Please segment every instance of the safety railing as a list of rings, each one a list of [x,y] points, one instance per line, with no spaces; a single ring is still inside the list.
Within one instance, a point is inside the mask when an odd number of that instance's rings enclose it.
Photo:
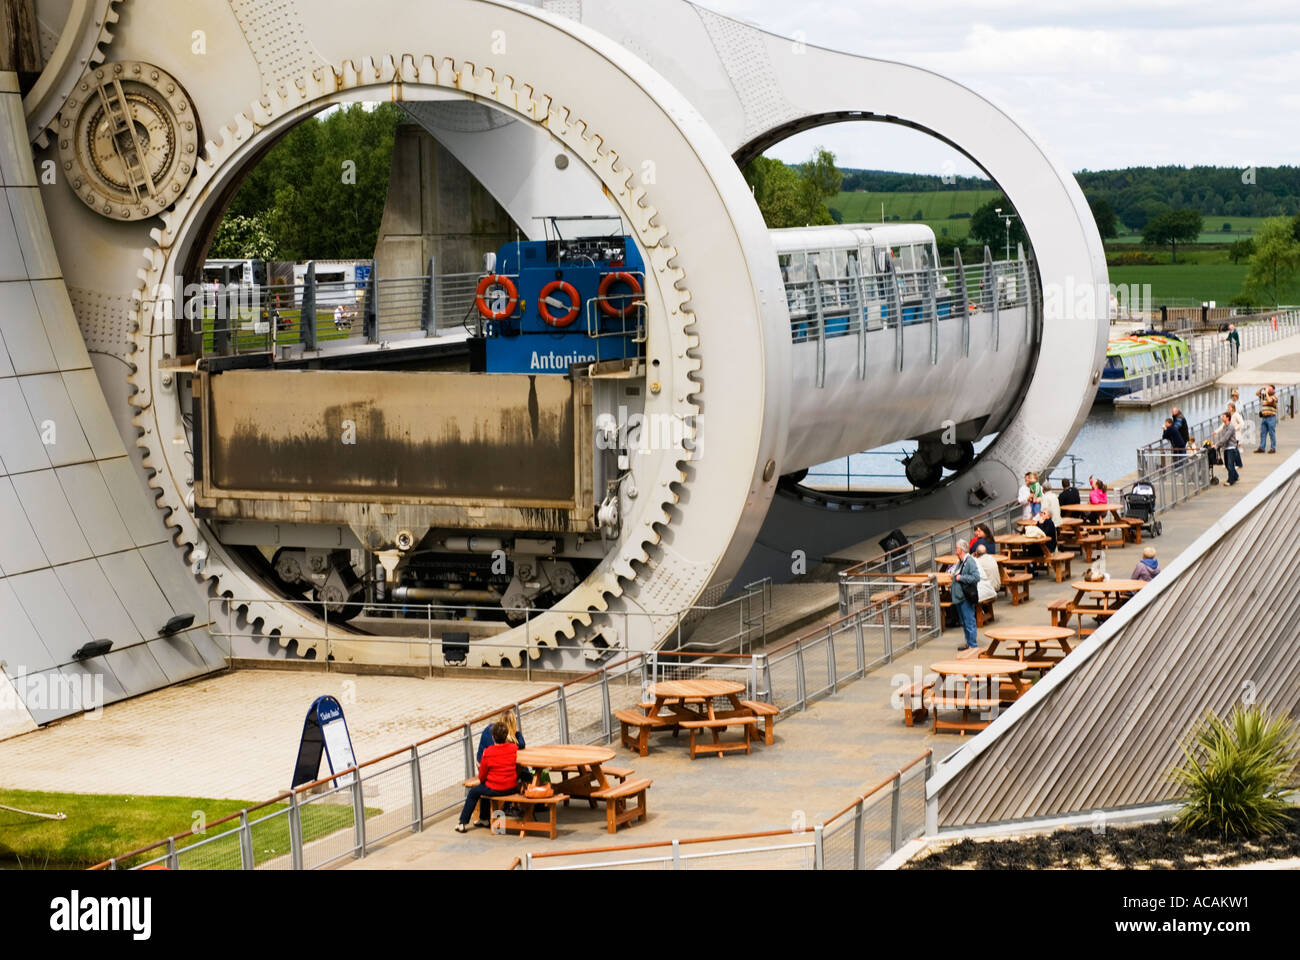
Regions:
[[[1131,399],[1151,402],[1182,395],[1212,383],[1235,365],[1236,359],[1229,344],[1206,338],[1200,338],[1188,343],[1188,352],[1173,362],[1161,365],[1142,374],[1138,388],[1128,395]]]
[[[907,326],[962,317],[966,311],[991,311],[1028,305],[1030,292],[1027,261],[1013,260],[967,266],[908,271],[896,270],[865,276],[819,277],[787,281],[785,287],[793,343],[797,343],[848,336],[899,325]]]
[[[1163,467],[1171,456],[1174,449],[1162,438],[1137,447],[1137,465],[1140,474],[1153,462]],[[1278,416],[1295,417],[1296,397],[1300,387],[1293,385],[1277,386]],[[1192,444],[1210,439],[1222,422],[1217,415],[1188,426]],[[1258,418],[1261,402],[1259,396],[1242,399],[1237,412],[1247,419]]]
[[[364,603],[358,617],[368,617],[366,634],[347,627],[324,605],[312,611],[321,618],[318,624],[302,621],[302,601],[225,597],[208,598],[208,633],[232,657],[234,640],[250,635],[249,610],[264,621],[274,611],[285,624],[277,635],[280,640],[320,645],[319,656],[327,669],[349,656],[341,651],[371,647],[384,650],[384,662],[433,671],[450,665],[493,666],[519,661],[530,680],[534,661],[556,654],[554,620],[543,615],[560,613],[591,618],[593,638],[603,636],[603,627],[620,637],[642,636],[668,650],[747,652],[763,645],[767,639],[768,620],[772,610],[772,582],[766,578],[747,585],[736,595],[713,604],[697,604],[677,612],[564,610],[558,607],[510,607],[510,623],[499,621],[503,608],[483,605],[379,602]],[[564,654],[578,653],[593,663],[619,655],[619,648],[594,641],[565,645]],[[513,625],[523,630],[516,640],[497,640],[491,635],[471,636],[494,622],[504,631]],[[664,621],[676,621],[665,636],[657,635]],[[391,624],[391,635],[382,632]]]
[[[832,694],[841,687],[942,633],[942,618],[937,581],[932,579],[920,584],[902,584],[891,581],[880,581],[880,592],[863,582],[864,598],[849,614],[764,653],[761,659],[763,699],[779,708],[778,717],[806,709],[809,704]]]
[[[1157,452],[1146,459],[1147,469],[1140,469],[1138,479],[1121,490],[1121,496],[1132,493],[1135,485],[1141,483],[1149,484],[1153,487],[1156,500],[1155,513],[1162,513],[1189,499],[1210,486],[1213,474],[1206,451],[1198,448],[1181,455],[1171,451]],[[1139,464],[1144,461],[1139,453]]]
[[[415,337],[435,337],[470,323],[479,274],[437,274],[379,279],[372,273],[367,279],[318,279],[313,270],[302,281],[293,284],[208,286],[186,300],[183,308],[194,335],[200,337],[205,356],[223,356],[275,351],[282,347],[319,348],[323,343],[350,340],[365,343],[376,343]]]
[[[801,810],[793,812],[791,828],[787,829],[526,854],[512,862],[509,869],[546,870],[659,869],[663,870],[726,869],[866,870],[878,868],[909,841],[923,835],[925,826],[925,783],[932,772],[932,753],[928,750],[888,777],[883,779],[831,817],[808,828]]]
[[[987,525],[995,535],[1016,532],[1015,520],[1021,515],[1022,505],[1014,500],[1001,505],[988,509],[942,529],[886,551],[879,557],[849,567],[840,572],[841,614],[847,614],[850,608],[847,591],[851,589],[855,581],[879,579],[893,574],[909,572],[925,572],[935,568],[937,557],[951,554],[955,540],[969,541],[977,525]]]

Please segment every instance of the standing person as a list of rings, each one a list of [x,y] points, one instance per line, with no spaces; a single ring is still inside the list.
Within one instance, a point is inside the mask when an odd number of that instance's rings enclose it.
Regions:
[[[1182,435],[1185,447],[1190,442],[1191,438],[1189,425],[1178,407],[1175,406],[1171,408],[1171,417],[1174,425]]]
[[[1233,485],[1238,481],[1237,466],[1239,461],[1237,447],[1237,435],[1229,413],[1225,412],[1220,415],[1221,425],[1214,433],[1214,446],[1219,450],[1228,474],[1228,485]]]
[[[1228,335],[1224,338],[1224,342],[1229,343],[1231,352],[1231,364],[1237,365],[1240,349],[1240,337],[1233,323],[1228,325]]]
[[[1062,480],[1062,491],[1058,499],[1060,506],[1078,506],[1081,502],[1081,498],[1079,489],[1073,485],[1070,480]]]
[[[1018,501],[1022,506],[1021,515],[1021,519],[1031,519],[1033,512],[1032,508],[1033,502],[1033,496],[1030,487],[1032,473],[1026,472],[1024,475],[1024,481],[1018,492]]]
[[[957,650],[978,648],[975,618],[975,607],[978,595],[977,588],[980,578],[979,568],[974,558],[968,553],[965,542],[957,541],[954,546],[954,552],[958,561],[949,569],[952,575],[951,596],[952,601],[957,610],[964,634],[964,645]]]
[[[488,798],[513,794],[518,788],[516,765],[518,746],[507,741],[507,728],[505,723],[498,721],[490,728],[494,743],[485,750],[479,765],[478,775],[479,783],[469,789],[456,829],[457,833],[465,833],[473,810],[478,806],[478,818],[473,825],[477,827],[488,827]]]
[[[1245,418],[1239,413],[1235,403],[1229,402],[1226,407],[1236,434],[1237,445],[1235,449],[1235,454],[1238,470],[1244,466],[1240,446],[1244,436],[1246,423]]]
[[[1036,517],[1042,512],[1042,498],[1043,488],[1036,473],[1031,472],[1028,476],[1029,482],[1029,489],[1031,497],[1031,517]]]
[[[1184,455],[1186,452],[1187,443],[1181,432],[1177,429],[1172,418],[1166,418],[1164,425],[1164,430],[1162,434],[1162,439],[1168,442],[1176,455]]]
[[[1268,453],[1276,453],[1276,429],[1278,405],[1275,389],[1271,386],[1262,389],[1257,394],[1260,400],[1260,428],[1259,445],[1255,452],[1260,453],[1265,453],[1266,440],[1270,446]]]

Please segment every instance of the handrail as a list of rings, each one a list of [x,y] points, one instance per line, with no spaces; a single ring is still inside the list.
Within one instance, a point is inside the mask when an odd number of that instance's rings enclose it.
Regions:
[[[815,833],[817,828],[827,826],[898,779],[910,769],[932,757],[933,751],[928,749],[851,801],[845,808],[814,826],[798,832],[787,829],[720,835],[714,835],[630,844],[620,844],[559,851],[546,851],[528,854],[530,860],[621,852],[708,843],[716,843],[784,836],[799,836],[805,833]],[[515,869],[513,862],[509,869]]]
[[[891,566],[894,559],[905,556],[909,549],[914,549],[919,545],[947,537],[951,538],[959,528],[967,527],[978,524],[984,520],[1012,510],[1019,509],[1019,501],[1007,501],[1000,505],[989,508],[924,537],[886,551],[877,557],[854,564],[840,572],[841,579],[865,575],[863,568],[888,560]]]

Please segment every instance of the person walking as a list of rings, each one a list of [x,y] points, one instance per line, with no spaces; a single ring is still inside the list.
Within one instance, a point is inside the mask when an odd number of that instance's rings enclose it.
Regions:
[[[1270,446],[1268,453],[1276,453],[1276,445],[1277,441],[1276,430],[1278,407],[1278,401],[1274,386],[1270,386],[1261,389],[1257,395],[1260,400],[1260,428],[1259,445],[1255,452],[1260,453],[1265,453],[1266,441]]]
[[[977,648],[978,644],[975,617],[975,608],[978,598],[977,588],[981,577],[978,565],[968,552],[964,542],[958,540],[954,545],[954,551],[958,561],[949,569],[953,579],[950,591],[952,602],[957,611],[964,633],[964,643],[958,650]]]
[[[1213,439],[1214,445],[1220,452],[1221,457],[1228,473],[1228,485],[1234,485],[1238,480],[1237,466],[1239,462],[1239,453],[1237,449],[1237,436],[1235,428],[1232,423],[1231,413],[1225,412],[1220,415],[1221,425],[1214,433]]]
[[[1246,423],[1245,419],[1238,410],[1235,402],[1228,402],[1227,409],[1237,437],[1236,455],[1237,467],[1240,471],[1244,466],[1244,461],[1241,454],[1241,444],[1244,440],[1246,432]]]

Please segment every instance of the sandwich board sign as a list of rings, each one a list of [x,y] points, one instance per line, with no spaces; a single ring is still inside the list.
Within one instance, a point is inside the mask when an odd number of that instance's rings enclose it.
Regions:
[[[341,704],[333,696],[320,696],[309,707],[304,725],[291,786],[314,782],[318,777],[321,757],[323,753],[332,774],[355,766],[355,760],[349,733]],[[348,773],[334,779],[334,787],[351,785],[354,774]]]

